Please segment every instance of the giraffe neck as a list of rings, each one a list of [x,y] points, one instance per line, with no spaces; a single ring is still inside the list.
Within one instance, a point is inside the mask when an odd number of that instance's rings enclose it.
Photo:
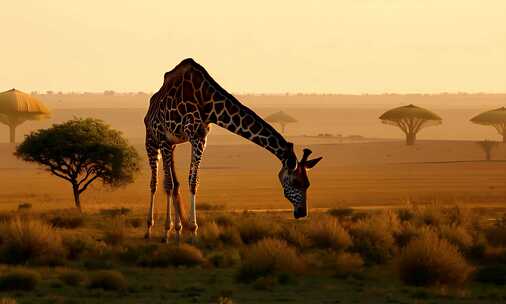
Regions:
[[[208,122],[214,123],[268,150],[284,163],[288,159],[296,159],[293,149],[293,145],[285,140],[281,134],[250,109],[242,104],[230,94],[221,94],[224,99],[211,101],[213,105],[212,111],[208,114]]]

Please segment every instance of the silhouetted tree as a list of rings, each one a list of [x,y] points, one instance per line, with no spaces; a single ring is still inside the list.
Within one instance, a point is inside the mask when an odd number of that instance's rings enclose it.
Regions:
[[[433,125],[437,125],[442,123],[442,119],[434,113],[426,109],[410,104],[411,105],[396,108],[389,110],[379,117],[383,123],[393,125],[398,127],[406,134],[406,145],[414,145],[418,133],[421,129]]]
[[[471,122],[482,125],[493,126],[503,138],[503,143],[506,143],[506,108],[502,107],[491,111],[484,112],[472,118]]]
[[[281,127],[281,132],[284,133],[286,125],[290,123],[294,123],[298,121],[281,110],[278,112],[274,113],[264,118],[267,122],[278,123]]]
[[[101,120],[90,119],[74,119],[61,124],[55,124],[51,128],[38,130],[29,134],[21,144],[17,147],[16,156],[26,161],[39,163],[54,175],[66,180],[71,183],[76,207],[81,211],[80,194],[86,190],[90,184],[96,180],[100,180],[105,184],[115,187],[132,182],[135,174],[139,169],[139,156],[133,147],[122,137],[120,132],[112,129]]]
[[[499,143],[495,141],[485,140],[481,141],[478,141],[477,143],[482,149],[485,152],[486,160],[489,161],[491,160],[492,152],[498,145]]]

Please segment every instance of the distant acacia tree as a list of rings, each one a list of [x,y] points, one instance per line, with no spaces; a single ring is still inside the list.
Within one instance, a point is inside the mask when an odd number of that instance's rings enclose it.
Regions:
[[[492,152],[499,144],[498,142],[494,141],[486,140],[482,140],[484,141],[478,141],[477,143],[482,149],[485,152],[486,160],[489,161],[491,160]]]
[[[484,112],[472,118],[471,122],[482,125],[491,126],[495,128],[500,135],[502,135],[503,143],[506,143],[506,108],[502,107],[491,111]]]
[[[285,132],[285,128],[287,124],[297,122],[297,120],[289,115],[282,111],[277,112],[265,117],[266,122],[277,123],[281,126],[281,132],[283,133]]]
[[[139,169],[139,156],[133,147],[124,139],[119,131],[114,130],[99,120],[89,119],[74,119],[61,124],[55,124],[51,128],[38,130],[29,134],[16,150],[16,156],[26,161],[39,163],[54,175],[66,180],[71,183],[76,207],[81,211],[80,194],[86,190],[90,184],[99,179],[105,184],[115,187],[132,182],[135,174]]]
[[[442,120],[438,115],[426,109],[411,104],[409,105],[392,109],[386,112],[379,117],[383,123],[390,124],[398,127],[406,134],[406,145],[414,145],[418,133],[421,129],[428,126],[441,124]]]

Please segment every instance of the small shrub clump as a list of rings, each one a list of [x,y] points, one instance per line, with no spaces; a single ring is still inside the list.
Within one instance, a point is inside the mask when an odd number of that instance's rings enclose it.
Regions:
[[[242,220],[238,227],[241,238],[244,243],[249,244],[253,243],[265,238],[273,237],[278,231],[279,227],[276,222],[276,221],[264,219],[264,218],[256,216],[249,216]]]
[[[62,213],[59,213],[49,217],[47,220],[51,226],[56,228],[71,229],[76,229],[84,226],[85,221],[83,215],[77,212],[66,212]]]
[[[390,259],[395,254],[396,250],[395,241],[393,237],[394,232],[391,223],[390,223],[379,216],[375,216],[372,218],[367,218],[356,223],[350,230],[353,241],[353,251],[358,253],[369,263],[384,263]]]
[[[326,249],[343,250],[350,246],[352,242],[350,236],[346,230],[340,225],[339,221],[334,218],[327,217],[323,217],[316,220],[310,224],[307,231],[309,239],[314,247]]]
[[[139,266],[150,267],[157,267],[180,266],[197,266],[206,263],[206,260],[199,249],[189,244],[182,244],[178,246],[171,245],[161,246],[152,252],[141,257],[138,262]]]
[[[127,289],[128,285],[127,281],[121,272],[116,271],[112,270],[103,270],[94,272],[90,275],[89,280],[88,287],[92,289],[99,289],[115,291],[122,291]]]
[[[86,279],[86,275],[82,272],[77,270],[66,270],[59,274],[59,280],[64,283],[70,286],[78,286],[82,284]]]
[[[104,242],[110,245],[117,246],[115,245],[120,245],[125,241],[127,233],[126,232],[125,222],[121,220],[115,220],[111,222],[109,227],[104,231],[103,238]]]
[[[250,246],[244,250],[242,257],[242,262],[237,275],[237,279],[242,282],[252,282],[259,278],[282,273],[301,274],[305,268],[305,264],[302,258],[297,253],[294,247],[288,245],[285,241],[274,239],[264,239]]]
[[[472,267],[467,263],[456,247],[444,239],[442,239],[435,233],[431,231],[425,231],[419,238],[412,241],[402,250],[399,260],[399,272],[401,280],[408,284],[415,285],[456,284],[462,283],[468,278],[472,271]]]
[[[26,291],[35,289],[36,285],[41,281],[41,277],[39,273],[33,270],[25,269],[16,269],[8,272],[0,276],[0,290],[4,291],[17,290],[24,290]]]
[[[337,277],[347,277],[351,275],[354,275],[361,272],[364,266],[364,262],[360,255],[346,252],[341,252],[336,255],[333,265],[333,269]]]
[[[52,264],[57,260],[61,259],[64,255],[64,251],[60,234],[45,222],[34,218],[22,218],[16,217],[7,222],[3,223],[0,227],[0,235],[2,239],[2,243],[0,247],[0,260],[6,263],[13,264],[21,264],[29,262],[33,262],[41,264]]]

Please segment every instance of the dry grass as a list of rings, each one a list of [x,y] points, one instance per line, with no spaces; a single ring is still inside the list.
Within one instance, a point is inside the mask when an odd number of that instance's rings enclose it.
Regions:
[[[122,219],[113,219],[105,230],[103,234],[103,239],[107,244],[115,246],[120,245],[124,242],[127,236],[127,228],[124,220]]]
[[[327,249],[339,250],[343,250],[350,246],[352,243],[350,236],[346,230],[342,227],[338,220],[332,217],[321,217],[314,220],[310,224],[307,230],[308,237],[314,247]]]
[[[299,274],[303,272],[305,268],[305,264],[302,258],[297,253],[294,247],[292,247],[284,241],[273,239],[265,239],[249,246],[244,250],[241,265],[237,277],[239,281],[246,282],[254,281],[260,277],[264,277],[281,273],[286,273]]]
[[[87,278],[86,274],[78,270],[63,270],[59,275],[59,280],[70,286],[78,286],[82,284],[86,281]]]
[[[205,264],[207,261],[201,251],[197,248],[188,244],[182,244],[178,246],[172,245],[167,245],[161,246],[155,250],[147,253],[139,259],[138,263],[140,266],[151,267],[185,266],[197,266]]]
[[[27,291],[35,289],[35,288],[41,280],[41,277],[39,273],[33,270],[21,268],[10,271],[0,276],[0,290],[5,291],[20,290]]]
[[[441,238],[433,231],[427,230],[419,238],[412,241],[402,250],[399,260],[399,272],[401,280],[408,284],[417,285],[456,284],[460,284],[467,280],[473,269],[466,261],[457,248],[446,240]]]
[[[359,273],[363,270],[364,262],[360,255],[346,252],[341,252],[336,255],[334,260],[332,264],[332,268],[335,272],[336,276],[341,277],[345,277]]]
[[[88,287],[92,289],[101,288],[99,289],[119,291],[126,290],[128,286],[128,282],[127,281],[121,272],[116,271],[112,270],[103,270],[101,271],[96,271],[90,275],[89,280]]]
[[[0,248],[1,255],[0,256],[3,261],[7,263],[16,264],[31,262],[46,264],[58,263],[58,260],[64,258],[64,249],[62,245],[62,239],[59,233],[52,228],[49,224],[39,219],[28,217],[21,218],[16,217],[4,223],[0,227],[0,236],[2,240]]]
[[[274,237],[278,232],[280,228],[277,222],[270,219],[256,215],[247,215],[245,218],[241,219],[240,224],[237,225],[241,238],[244,243],[249,244],[256,242],[265,238]]]

